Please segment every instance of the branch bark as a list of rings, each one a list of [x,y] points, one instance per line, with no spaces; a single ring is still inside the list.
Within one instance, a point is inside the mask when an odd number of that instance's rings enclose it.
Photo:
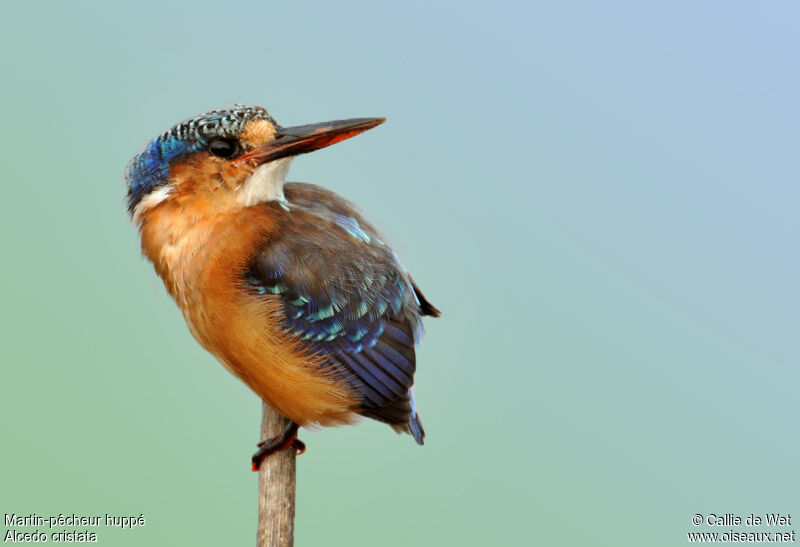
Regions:
[[[294,542],[295,495],[296,487],[296,452],[293,447],[272,454],[263,460],[260,467],[258,481],[259,503],[258,516],[257,547],[292,547]],[[266,404],[262,403],[261,439],[270,438],[280,434],[290,421]]]

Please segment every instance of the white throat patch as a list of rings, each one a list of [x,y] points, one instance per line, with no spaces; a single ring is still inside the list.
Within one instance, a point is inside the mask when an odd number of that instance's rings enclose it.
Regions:
[[[166,199],[174,188],[170,185],[163,185],[150,192],[150,193],[144,196],[135,207],[132,214],[132,220],[134,224],[138,226],[141,222],[142,214],[154,207]]]
[[[293,158],[287,157],[261,165],[251,174],[237,193],[237,201],[244,206],[250,206],[269,201],[286,202],[283,190],[283,185]]]

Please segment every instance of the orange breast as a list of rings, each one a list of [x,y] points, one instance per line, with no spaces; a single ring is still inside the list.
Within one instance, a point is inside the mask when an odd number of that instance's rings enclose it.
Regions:
[[[183,313],[191,332],[201,345],[219,359],[229,370],[276,410],[301,425],[315,424],[331,425],[353,422],[357,401],[348,389],[325,375],[317,357],[308,354],[300,341],[283,333],[280,324],[282,307],[279,296],[252,296],[241,287],[242,275],[258,247],[277,227],[267,208],[255,206],[231,211],[213,210],[206,204],[188,198],[165,202],[147,213],[141,228],[143,253],[150,259]]]

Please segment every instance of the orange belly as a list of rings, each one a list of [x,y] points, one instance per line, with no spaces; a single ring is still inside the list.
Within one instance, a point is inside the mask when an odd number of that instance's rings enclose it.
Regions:
[[[282,414],[301,425],[333,425],[352,422],[356,418],[357,400],[348,388],[325,374],[319,357],[309,354],[300,341],[283,333],[281,328],[282,306],[279,296],[254,296],[243,289],[241,276],[258,246],[276,226],[265,208],[255,207],[240,209],[234,213],[205,211],[200,203],[196,205],[196,214],[187,216],[187,203],[177,205],[165,203],[148,214],[141,227],[143,252],[152,262],[184,314],[187,324],[197,341],[266,402]]]

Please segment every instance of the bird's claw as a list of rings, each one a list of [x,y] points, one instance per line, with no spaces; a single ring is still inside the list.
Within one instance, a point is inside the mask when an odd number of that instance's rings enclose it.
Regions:
[[[297,438],[297,432],[298,426],[294,423],[290,423],[280,434],[274,437],[262,440],[256,444],[258,449],[252,458],[252,471],[258,471],[260,467],[260,463],[268,456],[274,453],[285,449],[291,447],[296,451],[296,456],[304,453],[306,449],[306,445]]]

